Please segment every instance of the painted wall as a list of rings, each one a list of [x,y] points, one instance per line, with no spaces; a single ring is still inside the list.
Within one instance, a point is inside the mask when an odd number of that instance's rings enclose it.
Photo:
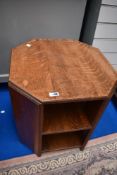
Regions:
[[[8,79],[9,69],[10,58],[11,48],[15,47],[19,44],[27,40],[29,40],[33,38],[66,38],[79,39],[82,23],[85,9],[86,1],[87,0],[22,0],[24,1],[18,0],[0,0],[0,81],[5,81]]]
[[[99,15],[96,29],[93,44],[94,46],[100,48],[101,50],[109,61],[117,71],[117,0],[102,0],[102,4],[101,6]]]

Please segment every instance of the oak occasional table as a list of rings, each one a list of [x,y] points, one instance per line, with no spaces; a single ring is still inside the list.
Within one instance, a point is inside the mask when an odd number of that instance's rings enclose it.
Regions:
[[[26,43],[20,45],[12,50],[9,84],[10,91],[14,110],[17,129],[22,142],[29,146],[39,157],[42,152],[49,151],[78,147],[82,150],[85,146],[108,102],[114,93],[115,91],[117,80],[116,73],[98,49],[87,45],[75,40],[59,39],[61,40],[38,39],[34,39]]]

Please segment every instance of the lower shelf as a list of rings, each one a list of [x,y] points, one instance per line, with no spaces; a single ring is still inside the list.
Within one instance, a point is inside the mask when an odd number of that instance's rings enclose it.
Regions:
[[[68,148],[78,147],[79,149],[82,146],[84,139],[88,132],[88,130],[84,131],[82,131],[67,133],[57,134],[47,135],[43,135],[42,140],[42,150],[43,152],[57,150]]]

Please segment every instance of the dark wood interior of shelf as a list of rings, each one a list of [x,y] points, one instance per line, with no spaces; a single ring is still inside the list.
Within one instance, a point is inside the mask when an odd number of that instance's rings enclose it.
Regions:
[[[96,122],[99,117],[97,114],[99,111],[100,113],[100,109],[104,101],[105,100],[95,100],[97,101],[87,102],[86,101],[85,106],[84,109],[85,107],[85,112],[91,125],[93,126],[95,122],[95,120]]]
[[[58,150],[67,148],[80,147],[78,148],[82,147],[82,145],[86,135],[87,135],[88,130],[86,131],[79,131],[75,132],[63,133],[59,134],[47,135],[43,135],[42,142],[42,151],[45,152],[45,151]]]
[[[95,117],[103,101],[104,100],[95,100],[97,101],[79,102],[66,103],[52,104],[46,104],[44,107],[44,117],[43,128],[43,132],[44,136],[46,134],[60,133],[65,132],[77,131],[91,129],[93,122],[95,119]]]

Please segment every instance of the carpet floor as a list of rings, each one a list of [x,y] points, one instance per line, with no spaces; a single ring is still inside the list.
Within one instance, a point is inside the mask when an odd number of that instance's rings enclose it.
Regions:
[[[80,151],[79,149],[73,149],[48,153],[43,153],[41,157],[37,157],[37,156],[33,154],[25,157],[10,159],[12,160],[1,161],[0,166],[0,175],[117,175],[117,134],[114,134],[106,136],[100,138],[89,141],[84,151]]]

